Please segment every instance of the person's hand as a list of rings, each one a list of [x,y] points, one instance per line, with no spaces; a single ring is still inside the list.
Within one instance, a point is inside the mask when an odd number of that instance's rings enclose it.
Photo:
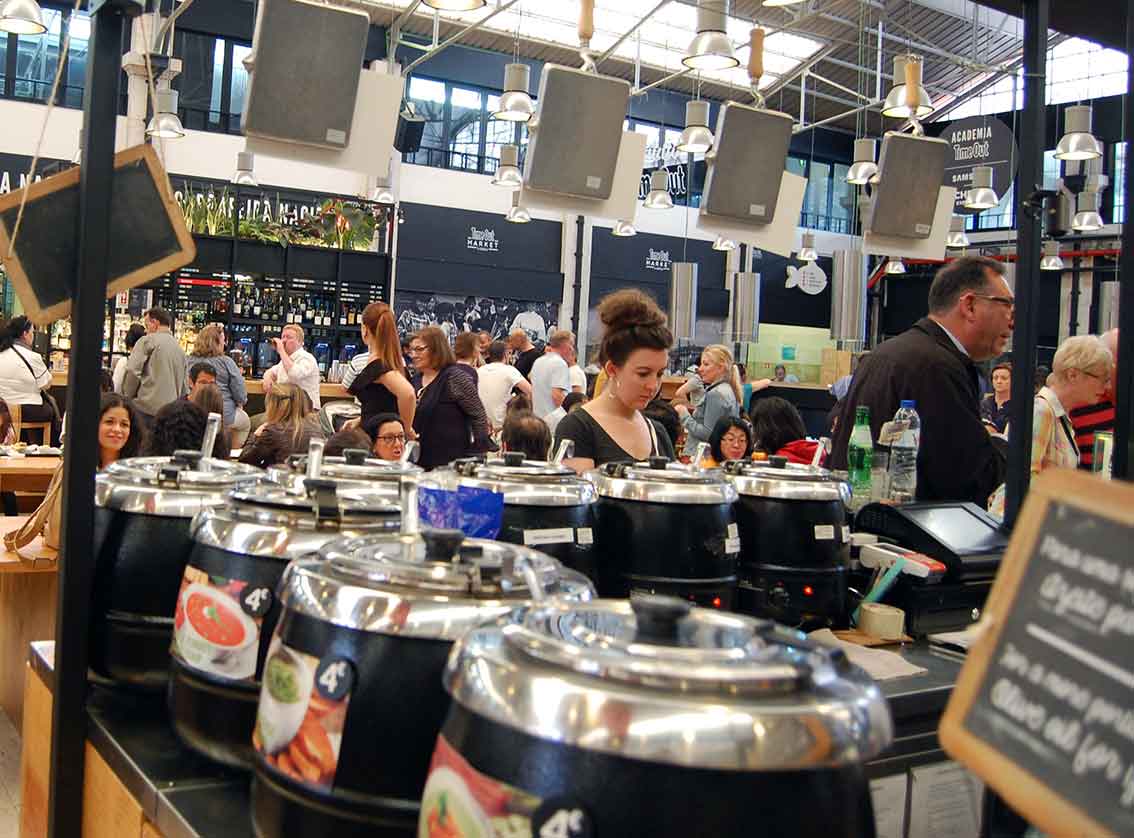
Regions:
[[[756,392],[767,388],[772,385],[773,381],[771,378],[764,378],[751,381],[753,392]]]
[[[267,371],[264,375],[263,379],[264,389],[268,390],[275,385],[275,375],[271,371]]]
[[[341,430],[351,430],[360,426],[361,422],[361,417],[359,416],[348,420],[344,423]]]
[[[281,338],[273,338],[271,342],[276,352],[282,356],[284,353],[284,346]]]
[[[268,423],[264,423],[257,427],[253,435],[259,437],[266,428]]]
[[[674,406],[674,407],[680,418],[684,419],[685,417],[689,415],[689,409],[687,405],[683,404],[678,404]]]

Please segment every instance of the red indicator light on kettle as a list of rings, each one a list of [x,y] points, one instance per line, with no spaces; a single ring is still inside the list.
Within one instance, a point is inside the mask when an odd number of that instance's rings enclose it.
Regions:
[[[722,604],[721,598],[718,596],[712,599],[712,606],[719,609]]]
[[[813,587],[809,585],[805,585],[802,590],[803,594],[808,597],[813,596],[814,592]]]

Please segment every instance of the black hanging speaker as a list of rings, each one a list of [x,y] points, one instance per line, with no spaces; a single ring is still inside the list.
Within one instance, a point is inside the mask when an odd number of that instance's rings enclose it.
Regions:
[[[420,148],[426,123],[425,119],[404,108],[399,114],[393,144],[395,149],[403,154],[416,152]]]

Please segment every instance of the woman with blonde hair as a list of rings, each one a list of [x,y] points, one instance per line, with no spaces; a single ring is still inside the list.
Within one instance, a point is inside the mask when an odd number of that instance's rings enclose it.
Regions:
[[[266,395],[266,420],[247,440],[239,457],[240,462],[264,468],[273,465],[284,463],[293,453],[305,453],[312,438],[322,438],[324,434],[310,412],[305,394],[297,385],[275,383]]]
[[[364,425],[374,416],[384,413],[398,414],[407,430],[412,428],[416,407],[415,392],[407,377],[394,315],[390,306],[382,302],[373,302],[366,306],[362,315],[361,336],[368,349],[368,364],[349,382],[348,392],[359,400],[361,407],[360,425]]]
[[[721,419],[739,416],[743,396],[739,371],[734,362],[732,352],[724,345],[716,344],[706,347],[702,352],[699,375],[705,387],[705,397],[692,412],[685,404],[678,404],[676,407],[687,435],[683,455],[693,456],[699,443],[708,443],[717,424]]]
[[[1109,350],[1098,337],[1087,335],[1068,338],[1057,349],[1046,385],[1039,390],[1034,400],[1031,469],[1034,475],[1050,467],[1077,468],[1079,460],[1079,451],[1075,441],[1075,432],[1068,413],[1074,409],[1098,402],[1106,392],[1113,370],[1113,359]]]
[[[242,372],[233,359],[224,354],[225,337],[222,325],[213,323],[203,327],[199,333],[191,355],[187,359],[186,369],[191,369],[198,362],[208,363],[215,372],[216,384],[222,398],[224,427],[231,430],[231,445],[235,448],[242,448],[250,429],[250,418],[243,408],[248,398]]]

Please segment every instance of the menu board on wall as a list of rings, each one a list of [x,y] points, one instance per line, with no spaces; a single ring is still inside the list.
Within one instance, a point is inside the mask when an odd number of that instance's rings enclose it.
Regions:
[[[986,631],[971,648],[938,732],[944,749],[971,769],[1037,828],[1054,835],[1134,835],[1134,654],[1134,556],[1129,549],[1134,531],[1134,486],[1063,470],[1043,473],[1031,488],[985,609]]]

